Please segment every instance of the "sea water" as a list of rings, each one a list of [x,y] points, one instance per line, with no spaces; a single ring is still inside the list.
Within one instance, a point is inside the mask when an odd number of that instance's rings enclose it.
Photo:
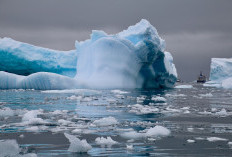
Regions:
[[[149,156],[213,156],[229,156],[232,152],[232,127],[231,123],[232,113],[232,90],[227,90],[218,88],[204,87],[200,84],[183,84],[172,89],[148,90],[133,89],[135,90],[124,89],[104,90],[85,89],[40,91],[36,90],[0,90],[0,149],[11,139],[16,140],[21,155],[31,153],[37,154],[37,156]],[[92,147],[86,152],[75,152],[70,151],[70,140],[65,137],[70,136],[81,140],[86,139],[86,142]]]

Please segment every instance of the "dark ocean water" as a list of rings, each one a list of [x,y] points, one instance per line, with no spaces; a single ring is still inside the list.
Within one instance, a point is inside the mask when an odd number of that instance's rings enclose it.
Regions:
[[[16,140],[20,148],[20,154],[35,153],[39,156],[231,156],[232,152],[232,90],[204,87],[200,84],[192,84],[193,88],[180,88],[157,90],[76,90],[54,91],[14,90],[4,90],[0,91],[0,141],[0,150],[4,142],[10,139]],[[85,139],[93,148],[86,153],[73,153],[68,150],[70,144],[69,140],[65,138],[64,133],[70,134],[81,139]],[[147,136],[139,137],[140,134],[145,135],[148,129],[157,126],[161,126],[171,131],[168,136]],[[118,143],[114,144],[99,145],[95,140],[98,137],[106,137],[108,136]],[[131,136],[127,137],[122,135],[129,132]],[[24,115],[30,111],[31,114]]]

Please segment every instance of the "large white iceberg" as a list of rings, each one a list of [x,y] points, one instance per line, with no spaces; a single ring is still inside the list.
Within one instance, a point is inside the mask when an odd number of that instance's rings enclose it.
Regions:
[[[232,88],[232,58],[213,58],[211,59],[210,76],[210,81],[207,82],[203,85],[206,86],[220,87],[227,88]]]
[[[171,53],[165,51],[165,44],[164,40],[160,38],[156,30],[148,21],[143,19],[138,23],[119,33],[114,35],[109,35],[102,31],[93,31],[89,40],[74,43],[77,49],[75,50],[64,52],[41,48],[22,43],[6,38],[0,39],[0,57],[1,61],[4,60],[0,65],[0,70],[10,72],[14,74],[3,72],[0,73],[0,88],[2,89],[21,88],[26,89],[30,88],[43,90],[50,89],[88,88],[158,88],[173,87],[176,81],[177,74]],[[14,75],[16,74],[32,74],[27,76]]]

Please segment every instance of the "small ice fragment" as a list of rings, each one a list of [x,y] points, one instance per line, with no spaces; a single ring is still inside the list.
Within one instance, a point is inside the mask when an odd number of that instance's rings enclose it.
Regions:
[[[227,116],[228,115],[227,111],[223,108],[222,110],[221,108],[221,111],[215,113],[215,115],[222,116]]]
[[[157,97],[152,97],[152,100],[158,102],[166,102],[166,99],[164,97],[156,96]]]
[[[20,138],[24,138],[25,137],[24,134],[19,135]]]
[[[91,148],[92,150],[92,146],[88,144],[86,140],[85,139],[81,140],[78,138],[72,135],[65,133],[64,132],[65,137],[69,140],[70,144],[69,149],[68,147],[68,151],[73,152],[81,153],[88,152]]]
[[[34,132],[38,132],[39,131],[39,127],[37,126],[34,126],[30,127],[24,129],[27,131]]]
[[[205,93],[207,94],[199,94],[199,96],[204,97],[212,97],[214,96],[210,93]]]
[[[119,90],[111,90],[112,93],[117,94],[126,94],[130,92]]]
[[[133,150],[133,145],[126,145],[126,148],[129,150]]]
[[[190,132],[193,132],[194,128],[188,128],[186,129]]]
[[[19,145],[18,144],[16,140],[1,140],[0,143],[0,156],[5,157],[11,156],[15,156],[19,155],[20,151]]]
[[[146,135],[146,136],[150,137],[154,137],[155,135],[155,137],[160,136],[168,136],[170,134],[170,130],[162,126],[158,126],[158,125],[154,127],[147,130]]]
[[[82,98],[82,96],[77,96],[73,95],[71,96],[66,98],[66,99],[73,100],[81,100]]]
[[[76,129],[72,130],[72,133],[77,134],[83,133],[82,132],[82,130],[80,129]]]
[[[191,85],[177,85],[179,86],[175,86],[175,88],[180,89],[186,89],[193,88],[193,86]]]
[[[190,143],[194,143],[196,141],[194,140],[188,139],[187,142]]]
[[[115,141],[110,137],[109,136],[105,138],[103,137],[97,137],[95,140],[96,144],[100,145],[104,147],[105,146],[111,147],[113,145],[119,143]]]
[[[114,125],[118,124],[118,121],[113,117],[107,117],[103,118],[93,121],[93,124],[97,126],[107,126]]]
[[[209,137],[206,139],[210,142],[223,141],[228,141],[228,139],[216,137]]]
[[[232,142],[228,142],[228,145],[231,146],[232,146]]]
[[[205,138],[199,137],[195,137],[196,140],[205,140]]]

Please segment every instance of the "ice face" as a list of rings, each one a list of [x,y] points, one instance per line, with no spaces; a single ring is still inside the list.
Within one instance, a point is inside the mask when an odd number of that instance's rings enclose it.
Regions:
[[[0,39],[0,60],[1,58],[0,70],[10,72],[14,74],[4,72],[0,72],[0,89],[10,89],[15,88],[32,89],[30,88],[43,90],[54,89],[87,88],[156,88],[173,87],[177,78],[177,74],[172,56],[169,52],[165,52],[165,44],[164,40],[160,38],[156,30],[148,21],[143,19],[138,23],[119,33],[114,35],[109,35],[102,31],[93,31],[90,39],[80,42],[76,41],[76,50],[65,52],[41,48],[27,44],[18,42],[8,38]],[[25,75],[32,74],[28,76],[14,75],[17,74]]]
[[[231,84],[232,76],[232,58],[212,58],[211,61],[210,77],[210,81],[205,84],[205,86],[211,86],[227,88],[232,88],[232,82]]]
[[[76,48],[78,53],[77,72],[76,79],[82,82],[88,87],[101,88],[148,88],[171,87],[174,85],[177,75],[175,67],[173,63],[173,59],[170,53],[164,51],[165,47],[165,42],[159,36],[155,28],[146,20],[142,20],[134,26],[130,26],[127,30],[114,35],[108,35],[102,31],[93,31],[90,39],[83,42],[76,42]]]
[[[49,72],[56,73],[72,77],[76,74],[76,66],[77,54],[75,50],[69,51],[58,51],[45,48],[43,48],[35,46],[25,43],[19,42],[9,38],[0,38],[0,57],[1,61],[0,66],[0,71],[5,71],[16,74],[23,75],[27,75],[38,72]]]

